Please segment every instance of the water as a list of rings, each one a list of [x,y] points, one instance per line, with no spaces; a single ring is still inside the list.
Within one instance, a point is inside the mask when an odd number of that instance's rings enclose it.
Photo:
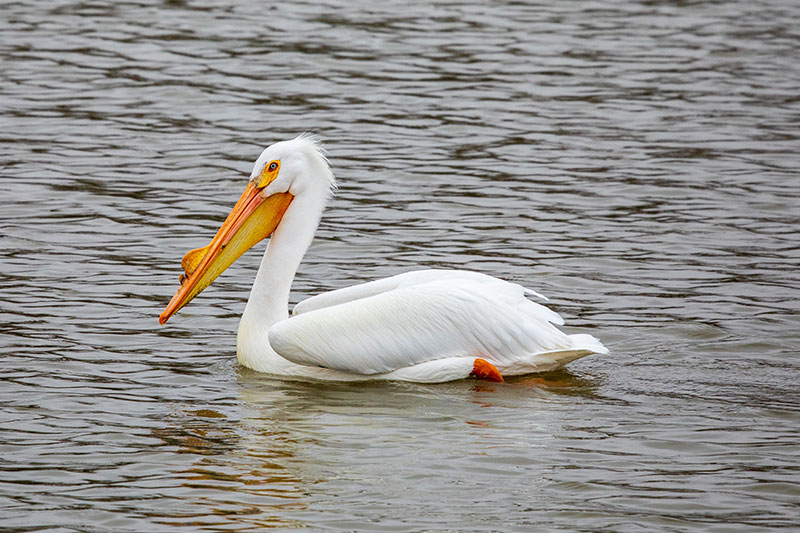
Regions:
[[[800,523],[800,366],[797,359],[800,289],[800,132],[800,4],[789,1],[512,3],[282,3],[177,1],[4,3],[0,23],[1,286],[0,290],[0,528],[4,531],[238,531],[267,529],[410,531],[771,531]],[[579,360],[564,371],[491,384],[466,381],[435,386],[388,383],[348,385],[280,381],[236,367],[235,330],[261,252],[252,252],[162,329],[156,319],[176,288],[183,252],[206,244],[241,192],[253,161],[264,146],[306,130],[325,136],[340,186],[296,281],[293,299],[418,267],[467,267],[528,285],[546,294],[574,331],[590,332],[603,340],[613,353]]]

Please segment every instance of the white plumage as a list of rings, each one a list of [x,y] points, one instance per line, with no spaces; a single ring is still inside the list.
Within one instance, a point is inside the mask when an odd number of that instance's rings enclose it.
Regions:
[[[478,273],[465,271],[422,270],[313,297],[296,305],[295,317],[275,323],[269,330],[269,344],[279,355],[297,364],[324,367],[360,374],[379,374],[442,358],[483,358],[491,362],[505,375],[550,370],[554,360],[537,360],[535,355],[561,351],[564,358],[572,357],[577,349],[584,355],[592,352],[586,349],[602,350],[597,342],[591,343],[587,336],[568,336],[552,325],[564,323],[558,314],[525,298],[524,287]]]
[[[257,161],[252,176],[257,179],[271,161],[280,161],[280,172],[261,194],[265,197],[287,192],[294,195],[267,247],[239,327],[237,353],[240,363],[260,371],[288,377],[342,380],[388,379],[424,382],[438,382],[469,377],[477,358],[491,363],[504,376],[552,370],[590,353],[607,353],[607,349],[590,334],[568,335],[555,327],[564,323],[558,313],[528,299],[526,295],[544,297],[529,289],[480,273],[458,270],[420,270],[321,294],[296,304],[292,318],[288,316],[288,298],[292,280],[315,231],[324,206],[335,183],[322,150],[313,138],[305,136],[268,147]]]

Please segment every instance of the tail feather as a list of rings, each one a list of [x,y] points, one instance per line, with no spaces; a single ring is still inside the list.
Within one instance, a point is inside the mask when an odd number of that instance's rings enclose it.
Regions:
[[[606,354],[610,352],[598,339],[591,335],[587,334],[573,334],[569,336],[573,343],[574,348],[590,351],[593,353],[602,354]]]

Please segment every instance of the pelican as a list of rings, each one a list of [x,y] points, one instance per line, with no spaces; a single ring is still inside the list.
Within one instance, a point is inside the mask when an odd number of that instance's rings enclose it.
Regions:
[[[553,370],[584,356],[609,352],[601,342],[589,334],[566,334],[555,326],[565,323],[557,313],[528,299],[528,295],[546,299],[533,290],[481,273],[462,270],[418,270],[317,295],[297,303],[289,317],[289,290],[301,261],[311,243],[326,204],[337,186],[325,152],[315,136],[304,134],[291,140],[278,142],[265,149],[255,163],[246,189],[208,246],[187,252],[182,261],[181,285],[159,318],[161,325],[208,286],[241,255],[263,239],[270,238],[237,330],[237,356],[239,363],[254,370],[286,378],[351,381],[388,380],[434,383],[473,377],[499,382],[505,377]]]

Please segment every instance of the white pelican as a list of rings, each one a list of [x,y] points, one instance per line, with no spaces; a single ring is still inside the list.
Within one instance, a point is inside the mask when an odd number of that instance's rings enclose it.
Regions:
[[[162,324],[203,290],[250,247],[271,235],[237,331],[237,355],[239,363],[254,370],[285,377],[351,381],[376,379],[421,382],[443,382],[472,376],[499,382],[506,376],[553,370],[585,355],[609,351],[595,338],[587,334],[567,335],[554,326],[564,324],[560,315],[527,299],[526,295],[541,296],[532,290],[481,273],[457,270],[426,270],[414,271],[314,296],[297,304],[290,318],[288,311],[290,288],[298,267],[313,238],[326,203],[336,185],[324,151],[313,136],[305,135],[267,147],[256,161],[247,188],[209,245],[187,253],[181,262],[186,275],[181,277],[181,285],[158,320]]]

